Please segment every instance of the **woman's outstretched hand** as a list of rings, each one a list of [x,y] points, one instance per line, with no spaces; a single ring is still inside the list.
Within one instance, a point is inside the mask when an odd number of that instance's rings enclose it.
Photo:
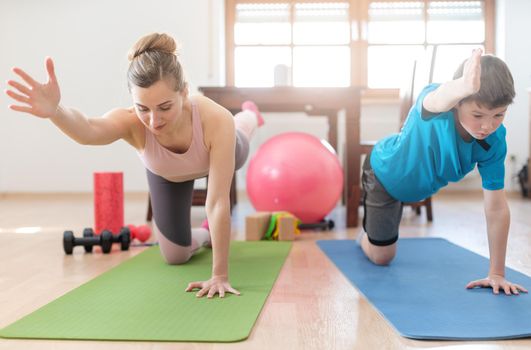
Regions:
[[[11,80],[6,83],[17,90],[4,90],[7,95],[21,104],[10,105],[9,108],[16,111],[28,113],[43,118],[50,118],[54,116],[58,107],[60,100],[60,89],[55,75],[53,62],[51,58],[47,56],[45,63],[48,77],[48,81],[42,84],[34,80],[31,76],[21,69],[17,67],[13,68],[13,72],[23,79],[27,85]]]
[[[227,278],[225,277],[212,277],[210,280],[206,281],[191,282],[188,286],[185,291],[188,292],[194,291],[194,289],[200,289],[196,294],[197,297],[202,297],[206,295],[209,298],[214,298],[215,294],[219,294],[220,299],[224,297],[226,292],[228,292],[236,295],[240,295],[240,292],[233,288],[231,286]]]

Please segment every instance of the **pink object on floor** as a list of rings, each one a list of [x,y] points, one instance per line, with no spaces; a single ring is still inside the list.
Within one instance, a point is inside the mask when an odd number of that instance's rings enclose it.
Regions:
[[[254,112],[257,117],[258,121],[258,125],[259,127],[263,125],[264,124],[264,120],[256,104],[252,101],[248,100],[248,101],[243,102],[242,107],[241,105],[242,110],[249,110],[253,112]]]
[[[142,242],[145,242],[150,238],[151,234],[151,230],[149,226],[145,225],[136,226],[128,223],[127,227],[129,228],[131,240],[136,239],[137,239]]]
[[[212,240],[209,227],[208,220],[206,219],[201,223],[200,227],[205,229],[209,232],[210,236],[210,242],[207,243],[203,246],[210,248],[212,247]]]
[[[297,132],[290,132],[276,135],[262,144],[250,160],[246,180],[248,197],[257,211],[288,211],[300,219],[304,223],[315,223],[320,221],[333,210],[341,196],[343,188],[343,170],[338,158],[333,149],[327,142],[309,134]]]

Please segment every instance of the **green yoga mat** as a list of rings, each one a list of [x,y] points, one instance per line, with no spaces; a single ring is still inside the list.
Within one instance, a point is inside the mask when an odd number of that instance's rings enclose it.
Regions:
[[[183,292],[190,281],[209,279],[212,266],[212,250],[204,250],[196,254],[186,265],[172,266],[165,264],[157,247],[151,248],[57,299],[1,330],[0,337],[11,338],[158,341],[230,342],[243,340],[247,338],[268,296],[291,247],[290,242],[233,242],[231,246],[230,269],[230,279],[232,286],[242,292],[240,297],[228,293],[223,300],[217,297],[212,299],[196,298],[194,293]]]

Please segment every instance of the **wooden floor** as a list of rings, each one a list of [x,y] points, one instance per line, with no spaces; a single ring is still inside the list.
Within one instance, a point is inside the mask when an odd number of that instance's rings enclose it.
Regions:
[[[297,239],[266,304],[248,340],[230,344],[202,343],[169,343],[14,340],[0,339],[0,349],[227,349],[488,349],[531,349],[531,340],[497,341],[492,342],[416,341],[401,337],[356,290],[320,251],[314,243],[316,239],[356,238],[359,229],[346,230],[344,226],[344,212],[339,208],[334,214],[338,227],[331,233],[305,233]],[[80,247],[73,256],[65,256],[62,250],[62,231],[68,228],[79,234],[83,227],[93,226],[92,196],[86,195],[2,195],[0,199],[0,328],[5,326],[142,251],[143,248],[134,248],[127,252],[116,252],[110,255],[84,254]],[[425,217],[418,217],[409,209],[405,210],[401,233],[403,237],[439,236],[486,256],[488,251],[480,192],[464,194],[441,194],[434,198],[434,224],[427,224]],[[507,265],[531,276],[531,200],[523,200],[516,194],[510,197],[512,220]],[[141,224],[145,214],[147,195],[131,194],[126,196],[125,223]],[[249,204],[241,199],[234,216],[234,239],[243,239],[243,217],[251,210]],[[199,223],[205,217],[202,208],[193,208],[193,223]]]

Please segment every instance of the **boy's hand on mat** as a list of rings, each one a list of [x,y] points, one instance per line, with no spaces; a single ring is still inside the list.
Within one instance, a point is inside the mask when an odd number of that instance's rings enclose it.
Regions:
[[[23,79],[27,85],[11,80],[6,83],[17,90],[5,90],[6,94],[13,99],[21,103],[23,105],[10,105],[9,108],[16,111],[28,113],[43,118],[49,118],[54,116],[58,107],[60,99],[60,89],[55,75],[53,62],[51,58],[47,56],[45,63],[48,77],[48,81],[43,84],[36,81],[28,74],[23,70],[17,67],[13,68],[13,72]]]
[[[233,288],[231,286],[227,278],[225,277],[212,277],[210,280],[206,281],[191,282],[188,286],[185,291],[188,292],[194,291],[196,289],[201,289],[196,293],[196,297],[202,297],[206,295],[209,298],[213,298],[217,294],[219,294],[220,298],[224,298],[226,292],[228,292],[239,296],[240,292]]]
[[[486,288],[492,288],[494,294],[499,294],[500,290],[504,291],[507,296],[513,294],[517,295],[521,292],[528,292],[525,288],[517,284],[512,283],[500,275],[490,275],[486,278],[482,279],[473,281],[467,284],[466,288],[469,289],[477,287]]]

